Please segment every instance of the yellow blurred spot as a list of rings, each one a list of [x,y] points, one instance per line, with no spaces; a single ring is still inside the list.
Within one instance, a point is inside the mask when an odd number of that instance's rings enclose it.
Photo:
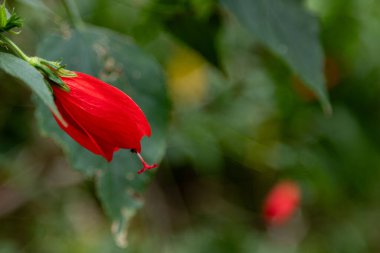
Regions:
[[[207,81],[206,64],[204,60],[194,52],[189,49],[183,48],[177,48],[169,60],[167,67],[169,90],[170,96],[176,105],[181,106],[198,105],[204,98],[208,88],[206,87]]]

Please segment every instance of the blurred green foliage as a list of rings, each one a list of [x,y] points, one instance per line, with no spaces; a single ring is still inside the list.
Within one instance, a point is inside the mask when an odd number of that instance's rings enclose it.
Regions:
[[[155,58],[166,72],[168,93],[172,103],[168,129],[166,154],[147,189],[141,199],[145,204],[130,221],[128,247],[124,249],[116,246],[111,231],[111,222],[107,220],[96,193],[96,186],[92,177],[84,177],[71,170],[63,152],[51,139],[39,135],[29,91],[16,80],[1,72],[0,79],[0,253],[27,252],[137,252],[257,252],[261,253],[290,252],[327,252],[352,253],[380,251],[380,189],[378,185],[380,178],[380,59],[380,29],[380,2],[368,0],[287,0],[316,16],[320,29],[319,36],[325,57],[324,73],[326,85],[334,112],[329,116],[325,115],[319,105],[316,97],[283,57],[265,43],[265,39],[254,33],[217,1],[183,0],[77,0],[84,22],[112,30],[130,38],[148,57]],[[25,20],[25,30],[15,39],[31,56],[48,33],[67,34],[69,23],[63,7],[59,1],[21,1],[8,1]],[[301,205],[291,220],[281,227],[268,227],[262,220],[262,204],[267,193],[276,182],[286,177],[298,182],[302,191]],[[154,137],[143,144],[151,152],[155,152],[148,144],[161,139],[165,123],[149,111]],[[143,97],[148,90],[134,93],[142,107],[168,110],[169,103],[148,104],[155,99]],[[61,60],[70,62],[70,54],[79,48],[61,51]],[[125,154],[125,166],[134,162]],[[92,49],[91,45],[82,44],[83,50]],[[129,186],[121,175],[121,186]],[[306,63],[311,55],[302,55]],[[290,36],[290,40],[299,41],[296,37]]]

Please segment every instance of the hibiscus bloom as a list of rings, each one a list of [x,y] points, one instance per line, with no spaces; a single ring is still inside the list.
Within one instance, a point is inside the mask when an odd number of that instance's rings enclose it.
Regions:
[[[55,117],[58,124],[64,131],[83,147],[96,154],[102,156],[109,162],[112,160],[114,152],[121,148],[129,149],[137,154],[143,165],[143,168],[138,173],[157,167],[157,164],[149,165],[143,160],[141,153],[141,139],[145,136],[151,136],[151,128],[143,112],[135,102],[127,95],[117,88],[86,74],[78,72],[74,72],[77,76],[69,77],[60,77],[70,91],[66,91],[55,85],[52,86],[56,106],[66,122],[68,126],[65,126]]]
[[[292,215],[295,211],[299,204],[300,198],[300,190],[298,186],[295,182],[289,181],[282,181],[275,186],[269,193],[265,201],[264,206],[264,217],[267,223],[274,225],[280,225],[286,222]]]

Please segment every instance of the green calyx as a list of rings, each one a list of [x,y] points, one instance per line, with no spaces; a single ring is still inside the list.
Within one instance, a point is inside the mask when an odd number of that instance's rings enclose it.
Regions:
[[[6,5],[6,1],[4,0],[4,1],[0,6],[0,32],[5,32],[20,33],[17,31],[12,30],[16,28],[21,28],[23,24],[23,21],[20,16],[16,15],[15,11],[14,10],[10,13],[7,9],[5,5]]]
[[[65,66],[63,65],[59,62],[48,61],[44,59],[36,57],[31,57],[29,61],[29,63],[43,73],[44,76],[53,84],[58,86],[62,89],[68,92],[70,91],[69,87],[64,83],[60,77],[76,77],[77,75],[72,71],[65,69]]]

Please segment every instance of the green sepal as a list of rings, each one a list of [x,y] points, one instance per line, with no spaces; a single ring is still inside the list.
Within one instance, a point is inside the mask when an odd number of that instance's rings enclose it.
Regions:
[[[17,15],[13,9],[11,13],[7,10],[6,5],[6,1],[4,1],[0,6],[0,32],[3,32],[8,31],[17,34],[20,32],[14,31],[12,30],[15,28],[21,28],[23,25],[23,21],[20,16]]]
[[[14,10],[13,8],[12,13],[10,13],[5,5],[6,4],[6,0],[4,0],[2,4],[0,4],[0,32],[11,32],[17,34],[21,32],[13,31],[12,30],[12,29],[17,28],[21,28],[23,24],[23,21],[20,16],[18,16]]]
[[[45,65],[54,70],[57,75],[61,77],[75,77],[77,76],[75,72],[65,69],[66,66],[61,64],[62,63],[58,61],[58,62],[49,61],[42,59],[40,59],[40,62]]]
[[[48,61],[44,59],[40,58],[38,58],[39,63],[43,64],[49,67],[50,68],[55,70],[62,67],[61,62],[59,61]]]
[[[60,73],[64,70],[65,70],[63,66],[62,66],[60,62],[47,61],[47,60],[36,57],[31,57],[29,61],[29,63],[40,71],[45,77],[49,82],[49,84],[54,85],[56,85],[66,92],[70,91],[69,87],[64,83],[60,77],[66,75],[61,75]],[[71,73],[71,71],[66,70],[66,71]]]
[[[59,76],[64,77],[75,77],[78,75],[75,72],[68,70],[62,67],[62,68],[57,69],[57,72]]]
[[[19,32],[12,31],[12,29],[17,28],[21,28],[23,25],[23,21],[21,17],[17,15],[16,15],[14,11],[13,10],[10,17],[7,21],[6,26],[2,29],[5,31],[9,31],[15,33],[21,33]]]
[[[59,86],[59,87],[68,92],[70,91],[69,87],[58,77],[54,70],[53,70],[46,66],[41,64],[42,65],[35,65],[36,68],[43,73],[46,78],[55,85]]]

